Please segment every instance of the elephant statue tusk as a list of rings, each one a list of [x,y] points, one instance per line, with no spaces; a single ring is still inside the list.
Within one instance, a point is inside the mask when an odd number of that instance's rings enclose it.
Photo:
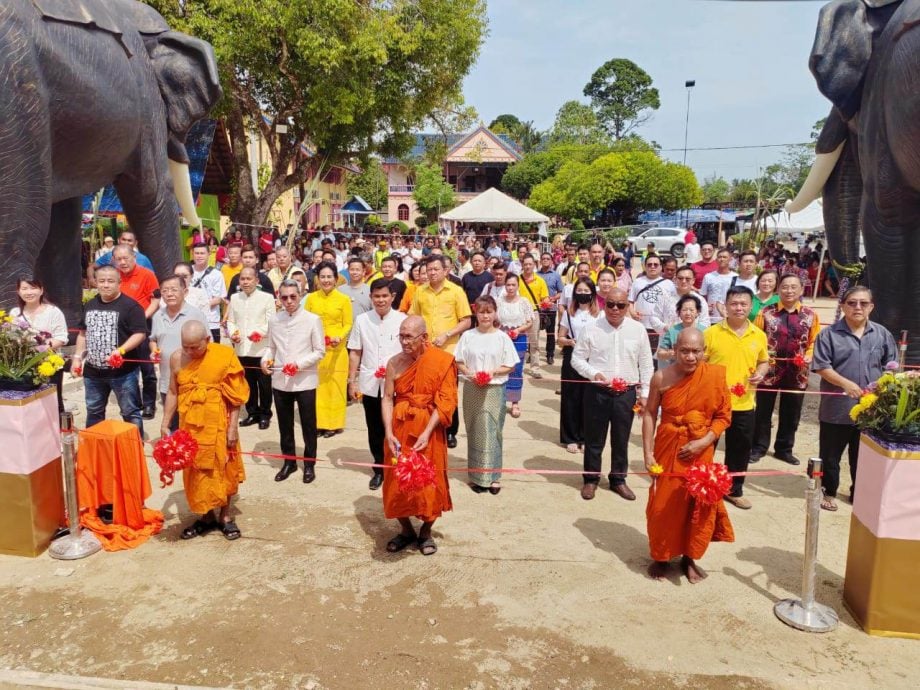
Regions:
[[[785,201],[784,210],[790,214],[801,211],[813,201],[821,196],[825,185],[840,157],[844,146],[846,142],[841,142],[834,150],[828,153],[818,153],[804,183],[794,199]]]
[[[202,222],[197,213],[193,197],[191,188],[188,164],[170,160],[168,161],[169,167],[169,171],[173,184],[174,193],[186,222],[193,227],[202,227]]]

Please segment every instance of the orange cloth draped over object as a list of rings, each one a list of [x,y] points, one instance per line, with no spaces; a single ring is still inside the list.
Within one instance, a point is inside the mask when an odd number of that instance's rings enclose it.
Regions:
[[[394,433],[403,449],[408,451],[425,429],[433,414],[440,415],[440,423],[431,434],[428,446],[420,452],[434,464],[436,471],[435,485],[410,494],[400,491],[395,474],[391,471],[384,473],[383,494],[384,513],[387,518],[416,517],[425,522],[430,522],[452,508],[446,469],[447,463],[446,429],[450,424],[457,402],[457,379],[456,366],[453,355],[430,345],[420,357],[395,380],[395,398],[392,424]],[[393,457],[388,444],[385,444],[385,465],[392,467]]]
[[[711,505],[701,503],[698,507],[686,489],[686,483],[682,476],[692,464],[712,464],[716,443],[711,444],[699,455],[684,461],[677,457],[678,450],[689,441],[701,438],[710,430],[719,438],[731,422],[731,400],[724,367],[701,362],[694,372],[663,393],[661,400],[661,422],[655,437],[654,458],[663,468],[664,476],[659,476],[652,482],[646,512],[651,556],[654,561],[665,561],[683,554],[695,560],[703,556],[710,542],[716,541],[733,542],[734,534],[723,500]],[[693,520],[697,508],[697,520]]]
[[[239,484],[246,478],[238,444],[233,448],[228,448],[226,441],[230,409],[239,407],[248,400],[249,390],[244,371],[233,350],[227,346],[210,343],[204,357],[192,360],[177,373],[179,426],[188,431],[198,443],[199,451],[193,466],[183,470],[183,479],[188,505],[193,512],[202,515],[227,504],[228,499],[237,493]]]
[[[118,420],[105,420],[80,432],[77,465],[77,490],[81,524],[97,535],[106,551],[116,551],[137,547],[162,529],[164,517],[160,511],[145,509],[144,502],[152,493],[142,441],[137,426]],[[106,524],[97,515],[98,507],[111,503],[113,511],[112,524]]]

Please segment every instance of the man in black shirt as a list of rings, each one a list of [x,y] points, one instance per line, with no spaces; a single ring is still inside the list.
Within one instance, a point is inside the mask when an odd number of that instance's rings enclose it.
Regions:
[[[242,251],[241,260],[243,267],[250,267],[256,270],[258,279],[257,286],[258,289],[271,295],[274,295],[274,287],[267,274],[259,271],[259,263],[258,256],[255,249],[248,244]],[[227,292],[227,304],[234,293],[240,292],[239,283],[239,273],[230,280]]]
[[[398,310],[403,296],[407,287],[405,282],[395,277],[398,266],[397,259],[389,256],[381,260],[380,271],[385,279],[389,281],[390,285],[390,289],[394,296],[392,306],[392,310]]]
[[[482,251],[477,251],[472,254],[470,261],[472,267],[472,271],[466,273],[461,280],[462,287],[472,308],[474,302],[482,293],[485,286],[494,280],[492,274],[486,270],[486,256]]]
[[[80,323],[71,373],[75,376],[83,376],[87,413],[86,426],[90,427],[104,419],[110,393],[114,392],[124,421],[135,424],[143,437],[143,423],[141,413],[141,397],[138,379],[138,362],[124,361],[117,366],[111,360],[136,358],[136,348],[147,339],[147,330],[144,311],[138,303],[120,292],[121,273],[113,266],[102,266],[95,271],[98,294],[85,305],[83,318]]]

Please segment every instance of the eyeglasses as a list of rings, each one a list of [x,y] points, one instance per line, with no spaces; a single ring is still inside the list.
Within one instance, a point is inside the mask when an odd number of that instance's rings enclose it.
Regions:
[[[402,342],[411,342],[421,337],[423,334],[412,335],[404,334],[399,334],[398,339]]]
[[[694,278],[694,276],[680,275],[675,276],[675,280],[682,281],[692,281]]]
[[[659,267],[662,265],[659,263],[653,263],[649,262],[645,264],[647,268],[655,267]]]
[[[620,302],[606,301],[604,306],[608,309],[612,309],[625,310],[629,304],[626,302]]]
[[[868,300],[848,300],[844,303],[850,307],[862,307],[864,308],[869,306],[873,303]]]
[[[280,301],[291,301],[298,300],[299,296],[295,294],[291,294],[293,295],[281,295],[279,298]]]

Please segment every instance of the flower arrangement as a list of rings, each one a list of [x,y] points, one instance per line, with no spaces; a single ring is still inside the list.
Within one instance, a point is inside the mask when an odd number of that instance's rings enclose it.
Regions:
[[[730,492],[732,484],[732,478],[724,464],[710,463],[706,464],[696,463],[689,468],[685,474],[687,492],[695,499],[695,504],[691,522],[699,522],[701,505],[712,505],[717,503]]]
[[[435,485],[436,471],[432,462],[422,454],[414,450],[402,453],[394,461],[394,470],[400,491],[411,493],[419,491],[427,487]]]
[[[198,442],[185,430],[181,429],[170,435],[162,438],[154,445],[153,456],[161,470],[160,474],[161,488],[172,485],[174,474],[192,465],[198,453]]]
[[[877,381],[869,385],[857,404],[850,411],[850,417],[861,430],[920,437],[920,371],[899,372],[897,363],[892,362]]]
[[[34,385],[40,385],[46,382],[65,365],[64,359],[50,348],[51,334],[33,329],[24,319],[11,317],[4,311],[0,309],[0,377],[11,380],[25,382],[31,381]]]

